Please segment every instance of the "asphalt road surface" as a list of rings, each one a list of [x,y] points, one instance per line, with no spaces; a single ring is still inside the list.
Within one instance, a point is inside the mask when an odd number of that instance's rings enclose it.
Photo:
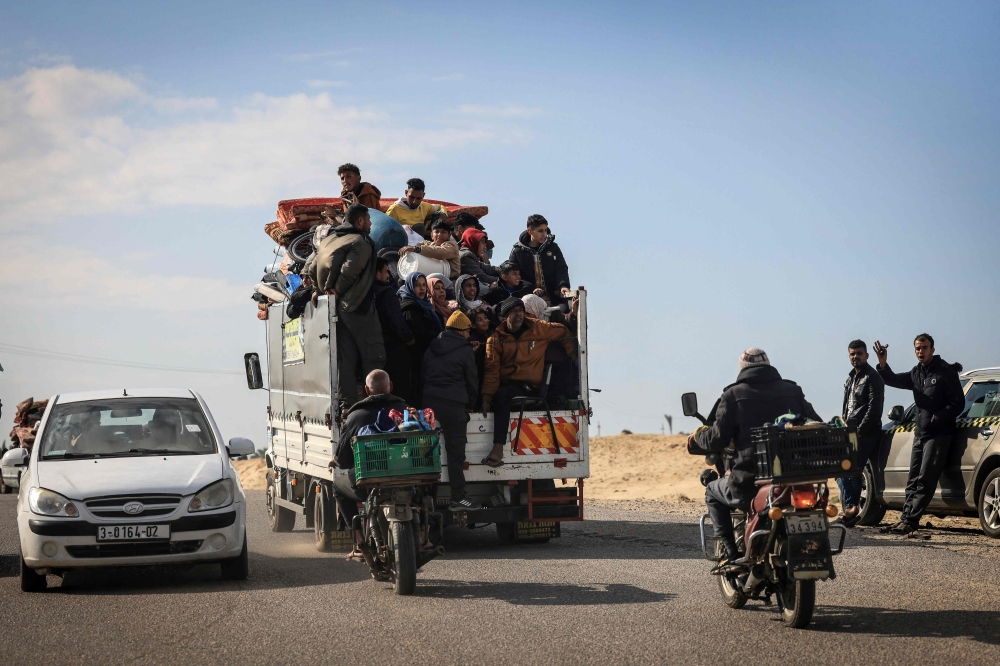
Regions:
[[[363,564],[316,552],[302,518],[294,534],[271,534],[266,527],[262,491],[248,491],[251,579],[242,583],[220,582],[217,565],[175,570],[140,568],[94,571],[49,578],[49,590],[34,595],[19,592],[17,573],[18,553],[13,495],[0,496],[0,661],[5,664],[333,664],[814,664],[996,663],[1000,652],[1000,559],[996,547],[960,530],[936,531],[929,542],[917,542],[852,531],[845,553],[837,557],[838,579],[818,584],[816,618],[808,631],[785,629],[773,608],[752,602],[741,612],[725,608],[698,548],[698,528],[693,515],[590,506],[586,522],[565,524],[562,538],[546,544],[498,546],[492,528],[448,532],[448,554],[421,569],[414,597],[396,597],[387,584],[371,581]]]

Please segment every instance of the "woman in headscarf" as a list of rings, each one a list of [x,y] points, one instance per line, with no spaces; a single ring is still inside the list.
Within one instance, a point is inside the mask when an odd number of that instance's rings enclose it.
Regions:
[[[524,305],[526,315],[538,320],[548,320],[547,305],[544,299],[534,294],[527,294],[521,297]]]
[[[483,302],[479,299],[480,287],[479,282],[475,275],[468,274],[464,274],[459,277],[456,283],[455,291],[456,299],[459,309],[468,316],[471,316],[472,312],[483,306]]]
[[[495,328],[486,305],[474,310],[468,315],[472,323],[469,339],[473,347],[477,370],[480,396],[476,405],[477,410],[481,408],[481,397],[483,380],[485,376],[486,343]]]
[[[457,309],[458,305],[456,301],[452,300],[448,300],[446,286],[442,279],[436,277],[429,277],[427,281],[429,292],[429,297],[436,313],[441,318],[442,324],[447,321],[451,314]]]
[[[421,371],[424,353],[434,338],[443,331],[443,325],[429,297],[428,281],[423,273],[415,272],[408,275],[403,286],[397,292],[401,300],[401,309],[407,324],[414,336],[414,341],[410,351],[410,385],[411,396],[410,405],[422,407],[422,397],[420,390],[422,383]]]
[[[467,228],[463,233],[460,249],[460,268],[462,274],[474,275],[483,284],[488,286],[496,282],[500,274],[499,268],[490,265],[487,256],[487,238],[485,232],[475,228]]]

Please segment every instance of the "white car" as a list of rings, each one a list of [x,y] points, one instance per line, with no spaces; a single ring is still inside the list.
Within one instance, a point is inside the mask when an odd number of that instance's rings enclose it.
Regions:
[[[84,567],[219,562],[225,579],[242,580],[248,575],[244,492],[229,458],[254,452],[252,441],[236,437],[226,446],[202,397],[187,389],[130,389],[126,390],[56,395],[50,400],[31,453],[19,448],[4,455],[4,464],[24,466],[16,510],[21,550],[21,589],[34,592],[46,587],[46,576]]]

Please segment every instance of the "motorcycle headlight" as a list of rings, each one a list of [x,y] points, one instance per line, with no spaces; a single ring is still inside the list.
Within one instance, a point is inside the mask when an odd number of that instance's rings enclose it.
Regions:
[[[31,487],[28,494],[29,506],[34,513],[47,516],[75,517],[79,515],[79,511],[72,501],[57,493],[43,488]]]
[[[233,503],[234,497],[234,488],[232,480],[227,478],[214,483],[196,493],[190,502],[188,508],[189,512],[205,511],[217,509],[225,507]]]

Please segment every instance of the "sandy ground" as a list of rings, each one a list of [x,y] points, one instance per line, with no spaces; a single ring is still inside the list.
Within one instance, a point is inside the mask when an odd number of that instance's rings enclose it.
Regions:
[[[233,461],[233,466],[237,471],[239,475],[241,484],[245,490],[260,490],[265,489],[265,475],[266,467],[264,459],[258,458],[259,459],[241,460]]]

